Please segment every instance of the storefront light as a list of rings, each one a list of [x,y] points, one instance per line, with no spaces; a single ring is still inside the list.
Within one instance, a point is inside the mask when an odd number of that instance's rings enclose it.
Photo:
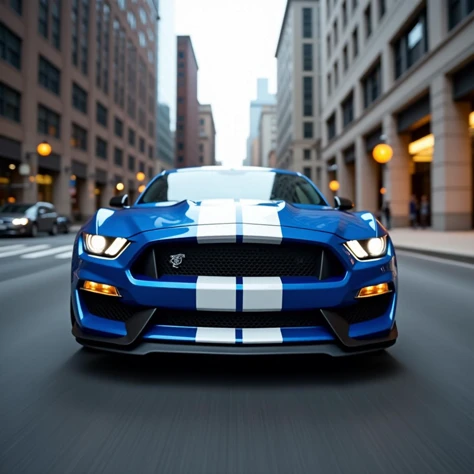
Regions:
[[[469,128],[474,129],[474,111],[470,113],[469,118]]]
[[[433,134],[429,134],[415,141],[411,142],[408,146],[408,150],[411,155],[417,155],[430,149],[434,149],[435,139]]]
[[[10,164],[9,167],[9,169],[13,171],[14,170],[16,169],[16,165],[14,164]]]

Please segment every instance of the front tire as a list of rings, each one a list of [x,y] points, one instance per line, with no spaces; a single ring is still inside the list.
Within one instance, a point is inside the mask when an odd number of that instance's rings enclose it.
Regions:
[[[38,233],[38,227],[36,223],[33,223],[30,232],[30,237],[34,238],[37,237]]]
[[[51,228],[50,235],[55,236],[58,234],[58,226],[55,222]]]

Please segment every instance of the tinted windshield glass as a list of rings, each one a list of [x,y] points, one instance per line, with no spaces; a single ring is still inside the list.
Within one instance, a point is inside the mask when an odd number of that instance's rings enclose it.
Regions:
[[[7,204],[3,206],[0,206],[0,212],[3,213],[24,213],[33,205],[29,204]]]
[[[325,201],[315,188],[306,180],[300,176],[268,171],[269,172],[247,171],[204,170],[200,171],[170,173],[157,179],[145,192],[139,203],[145,203],[188,200],[199,201],[207,199],[233,199],[280,200],[292,203],[319,205],[326,205]]]

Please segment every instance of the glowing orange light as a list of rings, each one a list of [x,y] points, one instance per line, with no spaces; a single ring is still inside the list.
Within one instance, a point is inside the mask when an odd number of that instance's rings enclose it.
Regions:
[[[383,187],[380,189],[380,194],[384,195],[385,193],[386,195],[386,189],[387,188]]]
[[[136,179],[141,182],[142,181],[145,179],[145,174],[142,172],[138,172],[136,176]]]
[[[339,182],[336,180],[332,180],[329,184],[329,186],[330,190],[334,192],[338,190],[339,190],[340,186]]]
[[[381,164],[384,164],[390,161],[393,155],[393,150],[391,146],[387,144],[378,144],[373,150],[372,154],[375,161]]]
[[[46,142],[41,142],[37,147],[37,153],[41,156],[45,157],[50,155],[52,150],[52,148],[50,144]]]

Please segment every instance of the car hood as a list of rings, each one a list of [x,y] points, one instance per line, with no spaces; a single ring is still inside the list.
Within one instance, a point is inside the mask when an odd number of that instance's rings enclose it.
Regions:
[[[83,228],[85,232],[96,233],[107,236],[129,238],[138,233],[160,229],[216,224],[248,224],[276,226],[320,231],[337,235],[342,238],[361,239],[369,238],[386,233],[370,212],[345,212],[336,210],[328,206],[295,205],[280,201],[230,200],[209,200],[207,201],[185,201],[136,205],[128,208],[118,210],[106,208],[99,209]]]

